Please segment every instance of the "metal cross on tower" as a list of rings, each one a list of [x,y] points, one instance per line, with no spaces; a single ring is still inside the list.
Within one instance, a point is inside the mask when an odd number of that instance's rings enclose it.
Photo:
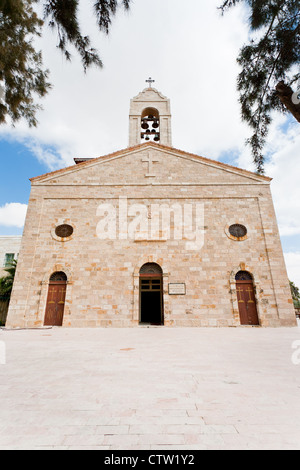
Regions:
[[[151,77],[147,80],[146,79],[146,83],[150,84],[149,85],[149,88],[152,88],[152,84],[155,83],[155,79],[154,81]]]

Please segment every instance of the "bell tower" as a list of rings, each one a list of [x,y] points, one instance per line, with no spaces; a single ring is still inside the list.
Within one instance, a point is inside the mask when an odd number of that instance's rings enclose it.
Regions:
[[[151,78],[145,82],[150,85],[145,89],[136,97],[131,100],[130,113],[129,120],[130,120],[129,143],[129,147],[131,147],[151,141],[167,146],[172,147],[171,124],[170,100],[161,94],[159,91],[152,87],[153,80]]]

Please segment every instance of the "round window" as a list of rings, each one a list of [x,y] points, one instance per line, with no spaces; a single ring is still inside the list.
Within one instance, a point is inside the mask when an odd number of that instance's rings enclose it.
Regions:
[[[229,227],[229,231],[230,235],[236,238],[242,238],[246,236],[247,234],[247,229],[244,225],[238,224],[234,224]]]
[[[62,238],[68,238],[72,236],[74,231],[73,227],[69,225],[65,224],[64,224],[57,227],[56,226],[55,232],[56,236]]]

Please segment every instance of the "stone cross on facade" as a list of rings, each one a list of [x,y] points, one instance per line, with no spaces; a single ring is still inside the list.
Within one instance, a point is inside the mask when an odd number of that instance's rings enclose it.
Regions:
[[[144,176],[147,177],[156,177],[155,173],[154,175],[153,172],[153,167],[154,163],[159,163],[159,160],[155,160],[152,155],[151,156],[149,152],[147,159],[143,159],[142,162],[148,164],[148,173]]]

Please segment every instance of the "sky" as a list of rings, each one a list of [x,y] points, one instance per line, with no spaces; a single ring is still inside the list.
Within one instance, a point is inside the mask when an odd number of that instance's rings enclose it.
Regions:
[[[171,99],[173,147],[249,170],[254,171],[250,150],[245,144],[245,139],[251,136],[251,130],[241,121],[236,80],[240,70],[236,61],[240,48],[249,40],[248,13],[244,5],[239,5],[223,16],[217,8],[222,0],[185,0],[183,9],[181,0],[134,0],[129,13],[121,9],[115,18],[109,36],[98,32],[92,12],[92,2],[81,0],[82,32],[91,36],[93,46],[98,49],[104,64],[104,69],[91,68],[85,75],[79,59],[74,52],[72,63],[66,62],[57,48],[57,35],[46,27],[36,46],[43,51],[44,65],[51,70],[50,78],[53,88],[42,102],[43,110],[38,113],[39,127],[30,130],[25,122],[20,122],[13,129],[10,125],[0,126],[0,235],[17,235],[22,233],[30,191],[29,178],[71,165],[76,157],[97,157],[128,147],[130,100],[146,87],[145,80],[150,76],[156,80],[154,87]],[[300,127],[293,117],[275,114],[266,148],[267,161],[266,174],[273,178],[272,193],[289,277],[300,287],[300,187],[299,183],[300,165]]]

